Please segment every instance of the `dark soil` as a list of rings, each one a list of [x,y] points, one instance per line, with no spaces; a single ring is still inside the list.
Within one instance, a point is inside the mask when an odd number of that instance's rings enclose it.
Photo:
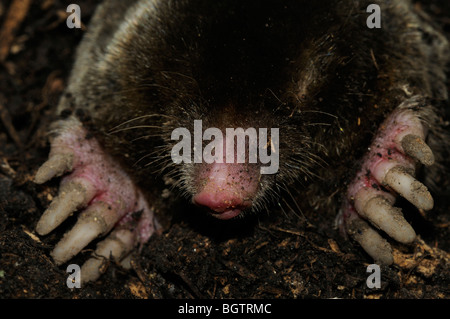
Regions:
[[[32,181],[37,168],[46,160],[49,149],[45,134],[53,110],[65,85],[77,45],[85,30],[67,28],[65,10],[70,1],[54,0],[32,1],[21,26],[12,29],[13,40],[5,58],[0,63],[0,298],[306,298],[427,298],[434,299],[450,297],[450,235],[450,203],[448,193],[436,198],[436,209],[425,216],[406,204],[402,205],[404,212],[419,234],[418,240],[410,246],[401,246],[394,243],[395,265],[381,268],[382,288],[372,290],[366,286],[367,266],[373,262],[360,248],[344,238],[333,227],[335,212],[320,212],[301,206],[303,216],[292,212],[286,208],[273,211],[268,215],[242,221],[220,222],[200,217],[183,203],[167,201],[167,208],[174,212],[170,225],[161,235],[155,236],[133,256],[132,270],[125,270],[111,262],[107,271],[97,282],[85,285],[80,289],[69,289],[66,285],[68,274],[64,267],[57,267],[49,256],[51,249],[73,222],[72,218],[48,236],[38,237],[34,231],[38,219],[57,192],[58,179],[42,185],[35,185]],[[450,5],[447,0],[424,2],[423,6],[446,31],[450,33]],[[83,23],[87,23],[98,1],[78,0],[81,9]],[[4,23],[12,0],[1,0],[0,5],[0,26]],[[81,264],[95,246],[90,246],[71,262]],[[439,185],[444,189],[450,189],[447,185]]]

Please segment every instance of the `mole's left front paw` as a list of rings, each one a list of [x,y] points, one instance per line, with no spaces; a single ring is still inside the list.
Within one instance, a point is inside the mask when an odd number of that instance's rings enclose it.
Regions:
[[[431,150],[425,142],[425,133],[421,121],[413,107],[417,106],[417,102],[413,98],[399,106],[386,120],[381,126],[363,161],[362,167],[348,189],[339,219],[339,223],[344,230],[354,238],[375,261],[384,264],[391,264],[393,260],[391,247],[387,241],[378,234],[371,226],[383,231],[398,242],[407,244],[414,241],[416,234],[414,230],[404,218],[400,209],[393,206],[396,196],[400,195],[419,209],[426,210],[432,209],[434,204],[433,199],[427,188],[414,178],[416,165],[420,163],[428,166],[434,164],[434,157]],[[370,226],[366,221],[370,221]]]

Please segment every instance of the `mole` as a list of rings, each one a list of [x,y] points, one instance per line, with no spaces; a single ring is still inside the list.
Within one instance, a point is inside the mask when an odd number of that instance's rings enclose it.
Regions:
[[[162,226],[155,216],[155,206],[168,184],[179,195],[179,199],[219,219],[244,218],[248,215],[270,210],[280,199],[283,189],[296,188],[304,190],[305,202],[336,212],[336,222],[342,234],[349,235],[377,264],[393,264],[392,249],[386,237],[404,244],[412,243],[417,235],[394,202],[400,195],[420,210],[427,211],[435,206],[429,186],[445,164],[444,154],[450,140],[438,115],[448,100],[445,71],[450,55],[449,44],[431,20],[408,0],[385,1],[347,0],[308,1],[304,0],[129,0],[109,0],[99,5],[79,46],[67,87],[59,102],[49,133],[50,155],[35,174],[35,182],[40,185],[55,177],[61,177],[59,192],[37,223],[36,232],[42,236],[49,234],[71,215],[78,214],[78,220],[54,248],[50,255],[58,266],[67,262],[95,239],[101,237],[96,250],[82,267],[83,281],[95,281],[101,274],[102,257],[124,262],[136,246],[144,244]],[[371,3],[380,5],[381,28],[367,27],[368,7]],[[195,139],[186,144],[194,148],[176,146],[181,140],[172,132],[184,132]],[[218,143],[228,129],[238,132],[231,142]],[[275,169],[267,172],[268,158],[276,162]],[[423,181],[415,179],[418,168],[425,172]],[[250,132],[266,132],[266,136],[253,138]],[[202,121],[201,130],[194,132],[195,121]],[[249,147],[239,150],[239,140]]]

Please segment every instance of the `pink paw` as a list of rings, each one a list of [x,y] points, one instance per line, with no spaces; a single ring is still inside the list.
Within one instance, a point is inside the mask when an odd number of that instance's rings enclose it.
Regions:
[[[404,218],[400,209],[393,206],[396,196],[400,195],[418,208],[424,210],[429,210],[433,208],[433,199],[427,188],[414,178],[416,165],[420,163],[428,166],[434,164],[434,157],[431,150],[425,142],[425,132],[420,119],[413,108],[417,106],[417,102],[413,97],[399,106],[385,121],[381,126],[365,157],[361,168],[348,188],[347,194],[338,220],[340,227],[353,237],[374,260],[383,264],[392,264],[393,260],[390,244],[364,221],[368,220],[372,226],[383,231],[392,238],[399,242],[407,244],[413,242],[416,236],[415,232]]]
[[[51,149],[48,161],[41,166],[35,176],[35,182],[41,184],[56,176],[60,176],[67,172],[71,173],[62,178],[58,196],[54,199],[37,224],[36,231],[41,235],[45,235],[51,232],[76,211],[82,209],[81,213],[75,226],[68,231],[50,254],[58,265],[63,264],[77,254],[95,238],[109,234],[107,238],[98,244],[95,253],[81,268],[82,282],[95,281],[101,274],[99,269],[104,258],[113,258],[120,261],[139,243],[146,242],[155,230],[156,225],[153,216],[153,212],[147,203],[142,193],[133,183],[131,179],[113,159],[102,150],[95,138],[87,138],[87,133],[79,121],[72,118],[57,123],[56,136],[51,141]],[[133,213],[140,213],[139,221],[134,220]]]

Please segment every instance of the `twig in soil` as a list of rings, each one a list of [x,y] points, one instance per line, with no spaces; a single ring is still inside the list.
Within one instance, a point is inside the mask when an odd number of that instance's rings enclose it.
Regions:
[[[62,80],[60,80],[61,71],[57,70],[52,72],[47,78],[44,87],[42,88],[41,95],[42,102],[37,105],[30,111],[31,115],[31,123],[28,128],[26,132],[24,140],[34,144],[34,140],[29,141],[31,135],[34,131],[36,125],[39,121],[42,109],[49,105],[49,96],[63,91],[63,85]],[[36,135],[33,136],[36,137]]]
[[[23,149],[23,144],[17,132],[12,124],[12,120],[10,115],[6,107],[4,107],[3,103],[4,99],[3,95],[0,95],[0,119],[5,127],[8,133],[13,140],[17,147],[21,150]]]
[[[9,164],[8,160],[4,157],[3,156],[0,160],[0,172],[1,172],[10,178],[15,178],[16,174],[16,171],[13,170]]]
[[[342,252],[334,251],[334,250],[319,246],[311,241],[306,235],[300,232],[287,229],[285,229],[278,227],[271,227],[271,229],[278,231],[283,232],[302,237],[303,238],[311,245],[315,248],[322,251],[329,253],[337,254],[339,255],[343,255],[343,253]],[[260,228],[264,229],[263,227]]]
[[[204,297],[200,291],[197,288],[185,274],[181,272],[174,272],[182,281],[187,288],[193,295],[194,293],[195,298],[200,299],[204,299]]]
[[[16,33],[27,14],[31,4],[32,0],[13,0],[10,6],[3,24],[0,30],[0,63],[4,62],[8,55]]]

